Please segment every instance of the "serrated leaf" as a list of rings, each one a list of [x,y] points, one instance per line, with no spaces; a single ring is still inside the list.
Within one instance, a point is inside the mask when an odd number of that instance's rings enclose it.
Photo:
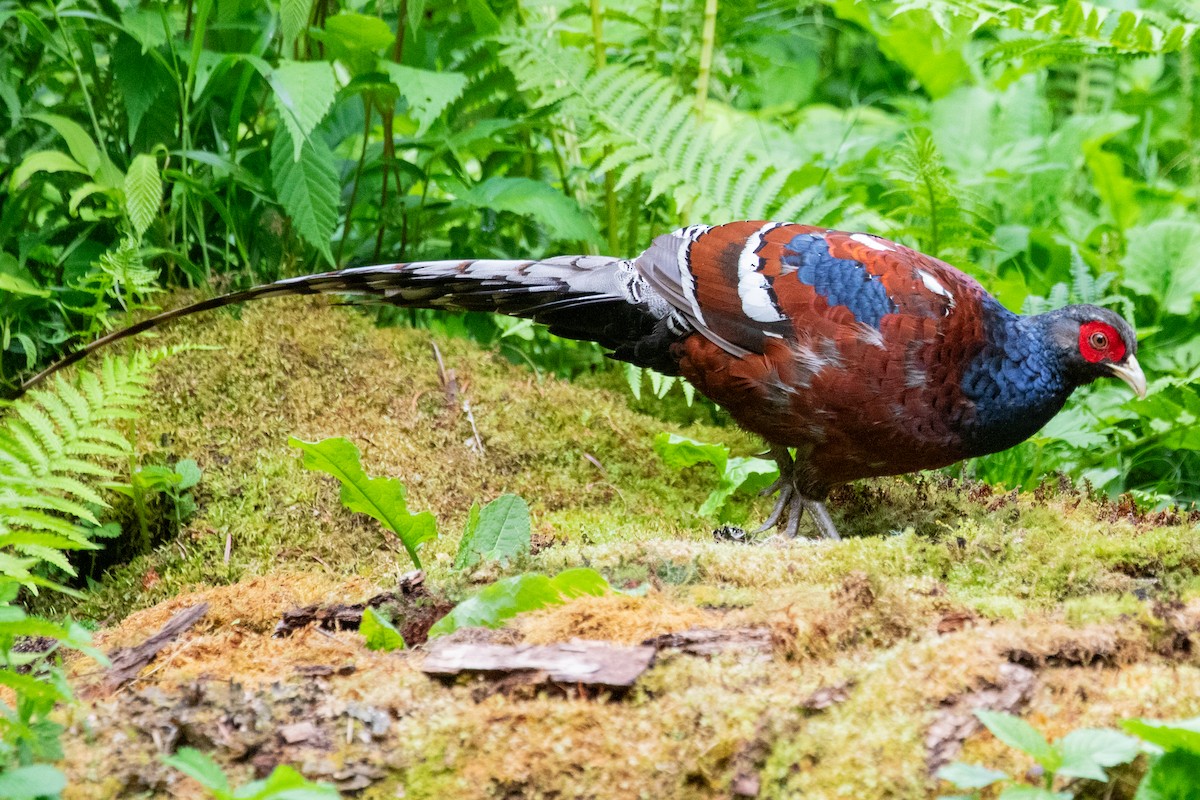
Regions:
[[[391,80],[408,103],[412,116],[418,123],[417,136],[423,135],[446,107],[460,96],[467,83],[466,76],[453,72],[435,72],[388,62],[383,65]]]
[[[612,590],[602,575],[589,568],[577,568],[565,571],[552,578],[539,573],[529,573],[500,580],[460,603],[429,630],[430,638],[451,633],[459,628],[480,626],[491,628],[499,627],[514,616],[524,612],[561,604],[572,598],[587,595],[600,596]]]
[[[336,229],[340,187],[332,152],[318,137],[301,142],[299,161],[293,159],[291,141],[286,131],[280,128],[276,133],[271,152],[271,169],[274,188],[281,205],[291,219],[299,234],[332,264],[333,258],[330,243]]]
[[[336,83],[332,65],[325,61],[303,62],[284,60],[270,74],[269,81],[273,90],[277,109],[290,134],[293,161],[300,160],[303,146],[309,139],[311,133],[332,106],[336,91]],[[274,169],[275,155],[273,146],[272,163]]]
[[[280,26],[283,44],[283,52],[287,54],[292,52],[294,43],[299,35],[307,27],[311,12],[312,0],[281,0],[280,7]]]
[[[471,567],[481,559],[505,562],[530,550],[531,529],[528,505],[518,496],[506,493],[479,511],[477,507],[473,505],[454,566],[459,569]]]
[[[367,648],[371,650],[381,650],[387,652],[405,648],[406,644],[401,633],[389,622],[369,607],[364,610],[359,630],[364,637]]]
[[[126,213],[139,239],[144,235],[158,213],[162,197],[162,183],[156,159],[153,155],[142,154],[135,157],[131,163],[124,180],[125,205]]]
[[[975,715],[995,737],[1006,744],[1031,756],[1046,770],[1052,772],[1056,771],[1061,763],[1061,756],[1047,741],[1044,736],[1025,720],[1008,713],[985,710],[975,710]]]
[[[1002,780],[1010,779],[1007,773],[980,765],[961,762],[953,762],[938,770],[937,777],[949,782],[960,788],[969,789],[980,789]]]
[[[410,513],[405,504],[405,486],[395,478],[369,478],[361,467],[359,451],[353,443],[343,438],[331,438],[316,442],[307,442],[289,436],[288,444],[304,451],[303,462],[306,469],[328,473],[337,478],[341,484],[341,501],[348,509],[371,516],[397,535],[417,568],[422,568],[417,551],[424,542],[436,538],[436,521],[430,512]]]
[[[1189,220],[1158,220],[1146,226],[1128,229],[1127,233],[1128,247],[1121,263],[1124,270],[1123,284],[1135,293],[1154,298],[1167,313],[1182,315],[1190,314],[1195,306],[1195,299],[1200,293],[1200,224]]]

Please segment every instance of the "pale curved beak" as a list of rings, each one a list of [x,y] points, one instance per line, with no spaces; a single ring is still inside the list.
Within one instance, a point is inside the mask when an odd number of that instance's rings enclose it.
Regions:
[[[1109,369],[1112,374],[1126,382],[1129,386],[1140,399],[1144,399],[1147,394],[1147,380],[1136,358],[1131,354],[1123,363],[1109,365]]]

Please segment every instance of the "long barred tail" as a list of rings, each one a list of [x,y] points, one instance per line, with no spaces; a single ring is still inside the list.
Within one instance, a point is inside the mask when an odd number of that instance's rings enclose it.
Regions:
[[[428,261],[351,268],[287,279],[220,296],[156,315],[129,327],[108,334],[72,353],[23,383],[21,394],[51,375],[107,345],[183,317],[229,305],[276,296],[334,293],[373,297],[397,306],[488,311],[529,318],[547,324],[553,333],[570,338],[590,340],[616,351],[615,356],[663,369],[665,365],[654,363],[644,344],[659,338],[671,308],[643,280],[630,262],[604,256],[566,256],[537,261],[484,260]]]

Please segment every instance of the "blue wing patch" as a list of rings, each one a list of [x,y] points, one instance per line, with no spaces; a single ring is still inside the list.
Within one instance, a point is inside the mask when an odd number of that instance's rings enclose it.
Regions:
[[[832,306],[843,306],[853,314],[856,320],[878,329],[883,316],[897,311],[897,306],[887,294],[882,282],[856,260],[833,258],[823,237],[815,234],[801,234],[794,237],[786,247],[782,262],[795,268],[798,281],[810,286]]]

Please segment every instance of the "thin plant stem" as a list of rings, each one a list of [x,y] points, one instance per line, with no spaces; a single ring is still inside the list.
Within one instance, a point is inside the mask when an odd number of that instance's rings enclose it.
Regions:
[[[619,219],[616,192],[616,177],[612,170],[607,170],[604,176],[607,244],[610,254],[616,255],[620,249],[619,234]],[[603,19],[601,0],[590,0],[590,10],[592,27],[595,71],[600,72],[606,65],[606,53],[603,37]],[[611,152],[611,148],[605,148],[604,154],[606,158]]]
[[[705,4],[702,28],[701,50],[694,106],[697,119],[703,119],[709,91],[715,36],[715,26],[718,4],[717,0],[706,0]]]
[[[336,257],[336,265],[340,267],[343,263],[343,253],[346,242],[349,237],[353,212],[364,168],[369,141],[371,127],[373,102],[370,94],[366,93],[362,97],[364,109],[364,123],[362,147],[356,168],[348,203],[341,241],[339,242]]]

